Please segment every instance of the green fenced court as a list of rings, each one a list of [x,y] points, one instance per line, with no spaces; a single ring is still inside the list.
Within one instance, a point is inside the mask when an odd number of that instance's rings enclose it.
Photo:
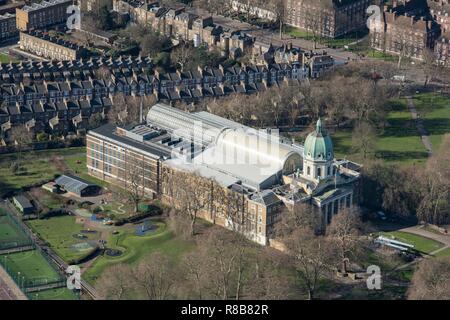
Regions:
[[[32,245],[32,241],[24,231],[9,215],[3,214],[3,216],[1,211],[0,214],[0,250],[2,250]]]
[[[79,295],[71,290],[70,290],[66,288],[58,288],[56,289],[44,290],[42,291],[30,293],[28,296],[30,300],[79,300]]]
[[[35,287],[61,281],[65,281],[65,277],[61,275],[41,253],[37,250],[9,254],[0,256],[0,263],[20,287]]]

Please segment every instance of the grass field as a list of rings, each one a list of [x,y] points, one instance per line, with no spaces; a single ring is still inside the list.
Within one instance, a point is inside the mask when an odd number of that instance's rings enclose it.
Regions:
[[[374,153],[375,157],[382,159],[388,163],[403,164],[424,164],[428,155],[419,136],[414,122],[407,108],[406,100],[396,100],[391,102],[392,109],[387,116],[387,125],[384,129],[380,129],[377,136]],[[352,131],[348,130],[342,130],[332,134],[335,153],[338,157],[347,157],[356,160],[360,160],[352,148]]]
[[[87,239],[78,239],[72,236],[81,232],[83,226],[80,224],[75,224],[75,216],[57,216],[46,219],[41,219],[31,220],[27,222],[28,224],[39,237],[48,242],[50,246],[61,258],[67,262],[83,257],[87,253],[83,251],[77,251],[72,248],[73,245],[98,238],[96,234],[89,234]]]
[[[414,102],[421,118],[424,120],[424,124],[430,136],[434,151],[438,151],[442,140],[442,136],[446,133],[450,133],[450,96],[445,96],[434,93],[422,93],[414,96]]]
[[[436,257],[449,257],[450,255],[450,248],[447,248],[435,254]]]
[[[8,216],[4,216],[0,215],[0,249],[2,244],[4,244],[12,242],[25,242],[29,241],[29,239],[27,235],[14,224],[14,223]]]
[[[11,171],[10,166],[13,161],[17,161],[18,157],[18,153],[0,155],[0,195],[10,191],[18,190],[25,186],[33,184],[43,180],[52,179],[57,174],[61,174],[61,173],[51,160],[52,156],[67,156],[75,154],[79,154],[85,152],[85,148],[68,148],[64,149],[45,150],[23,153],[22,154],[20,162],[22,169],[18,174],[15,174]]]
[[[2,53],[0,53],[0,63],[3,63],[18,62],[19,60],[6,54]]]
[[[53,267],[42,255],[38,250],[29,251],[0,256],[6,266],[6,270],[11,276],[15,278],[17,283],[19,283],[18,278],[20,274],[20,281],[25,281],[25,283],[29,283],[31,281],[44,281],[48,282],[61,280],[61,276]]]
[[[122,255],[118,257],[111,257],[105,256],[99,257],[87,271],[83,274],[83,278],[90,283],[94,283],[98,278],[105,268],[117,263],[122,263],[133,264],[155,251],[159,251],[176,260],[185,252],[191,249],[194,245],[191,243],[175,238],[171,232],[169,231],[164,223],[158,223],[158,229],[153,233],[142,237],[134,235],[134,228],[123,230],[117,235],[111,235],[108,240],[107,245],[108,248],[119,249],[123,251]]]
[[[429,254],[434,251],[438,250],[438,249],[443,247],[443,244],[434,240],[418,235],[413,234],[405,232],[397,231],[393,231],[391,232],[382,232],[383,235],[388,236],[393,236],[395,240],[401,241],[410,244],[414,245],[414,249],[420,252],[420,253]]]
[[[43,290],[45,291],[36,292],[31,294],[30,300],[78,300],[78,296],[72,291],[66,288],[57,288],[59,289]]]
[[[74,172],[74,174],[80,177],[85,180],[95,184],[102,187],[107,187],[108,183],[91,176],[87,174],[86,159],[86,149],[82,147],[80,154],[68,155],[64,157],[64,161],[69,168]]]

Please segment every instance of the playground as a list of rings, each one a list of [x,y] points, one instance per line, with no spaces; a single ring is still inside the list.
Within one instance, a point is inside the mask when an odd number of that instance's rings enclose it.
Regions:
[[[46,219],[40,219],[28,221],[28,224],[37,235],[48,243],[53,250],[64,260],[68,262],[74,261],[83,257],[90,252],[92,252],[96,247],[95,243],[98,241],[99,237],[98,233],[94,232],[83,232],[84,228],[83,224],[78,224],[76,216],[57,216]]]
[[[113,231],[109,236],[106,245],[107,250],[112,249],[106,254],[97,258],[91,266],[83,274],[83,279],[92,284],[96,281],[105,269],[117,263],[122,263],[133,264],[139,261],[146,256],[157,250],[161,251],[173,259],[177,259],[184,253],[192,249],[194,244],[177,238],[170,232],[164,222],[153,220],[151,230],[140,235],[137,235],[137,229],[143,225],[121,227],[121,229]]]

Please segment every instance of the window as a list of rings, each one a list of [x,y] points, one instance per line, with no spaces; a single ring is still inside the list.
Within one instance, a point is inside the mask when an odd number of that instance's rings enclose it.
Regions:
[[[307,170],[307,175],[310,175],[310,168],[308,165]]]
[[[327,168],[327,175],[329,176],[331,173],[331,168],[329,165]]]
[[[321,167],[317,168],[317,177],[321,177],[321,168],[319,168]]]

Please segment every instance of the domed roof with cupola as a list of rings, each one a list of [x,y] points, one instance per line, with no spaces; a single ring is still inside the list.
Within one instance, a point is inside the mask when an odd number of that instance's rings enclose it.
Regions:
[[[308,135],[305,141],[304,148],[304,152],[303,157],[308,160],[317,161],[331,161],[334,157],[332,141],[325,128],[323,128],[320,117],[316,124],[316,129]]]

